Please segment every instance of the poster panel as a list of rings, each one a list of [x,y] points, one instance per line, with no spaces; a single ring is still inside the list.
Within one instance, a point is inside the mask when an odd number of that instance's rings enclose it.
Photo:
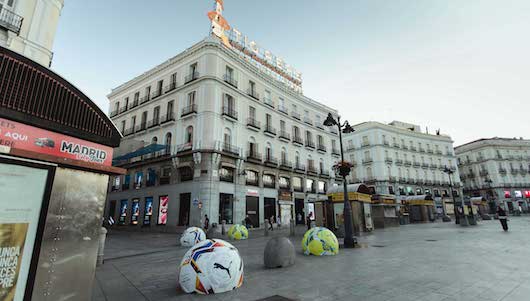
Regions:
[[[132,200],[131,213],[131,224],[133,225],[137,225],[138,223],[139,216],[140,214],[139,199],[134,199]]]
[[[146,226],[151,224],[151,218],[153,211],[153,198],[151,197],[146,197],[145,200],[144,217],[143,221],[143,225],[147,225]]]
[[[18,165],[0,163],[0,188],[1,192],[0,211],[0,300],[7,301],[16,301],[23,300],[29,273],[33,251],[35,244],[48,173],[48,170]]]
[[[128,201],[126,200],[121,200],[120,205],[120,209],[119,224],[125,224],[125,222],[127,215],[127,211]]]
[[[168,203],[169,199],[168,196],[160,196],[159,199],[159,207],[158,220],[157,224],[160,225],[166,225],[167,221],[167,217]]]

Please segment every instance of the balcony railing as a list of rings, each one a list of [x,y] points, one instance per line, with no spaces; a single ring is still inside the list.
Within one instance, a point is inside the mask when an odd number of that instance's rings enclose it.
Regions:
[[[396,148],[400,148],[400,145],[397,143],[393,143],[393,147]]]
[[[396,159],[395,162],[396,165],[402,165],[403,164],[403,160],[401,159]]]
[[[429,164],[425,163],[423,163],[422,162],[421,167],[425,169],[429,168]]]
[[[168,122],[175,121],[175,118],[173,112],[168,113],[170,114],[164,115],[161,117],[161,124],[167,123]]]
[[[306,139],[305,145],[306,147],[314,149],[315,147],[315,143],[313,141],[307,140]]]
[[[294,169],[295,171],[304,172],[306,171],[305,165],[298,163],[296,165],[295,163]]]
[[[515,175],[519,173],[519,170],[517,169],[511,169],[510,171],[512,175]]]
[[[372,158],[364,158],[366,159],[362,159],[362,164],[370,164],[374,161],[373,160]]]
[[[499,168],[499,173],[502,174],[506,174],[507,172],[508,171],[504,168]]]
[[[433,154],[433,150],[431,149],[427,149],[427,153]]]
[[[113,117],[117,115],[118,114],[118,110],[113,110],[115,111],[111,111],[109,115],[111,117]]]
[[[129,109],[131,109],[137,107],[139,104],[139,100],[137,99],[135,100],[130,104]]]
[[[318,174],[317,170],[315,166],[311,164],[309,164],[307,170],[308,173],[316,175]]]
[[[338,149],[334,148],[332,148],[332,152],[331,150],[332,155],[338,155],[336,156],[340,155],[340,151]]]
[[[309,118],[308,117],[304,117],[304,121],[306,124],[313,125],[313,121]]]
[[[419,147],[419,152],[421,152],[425,153],[425,149],[421,147]]]
[[[270,98],[264,98],[264,104],[274,109],[275,107],[274,103],[273,102]]]
[[[232,145],[228,143],[222,143],[222,144],[221,148],[223,152],[230,153],[230,154],[239,155],[239,148],[236,146]]]
[[[190,142],[182,144],[181,144],[177,146],[177,153],[180,153],[190,151],[192,150],[193,144]]]
[[[151,95],[151,99],[154,99],[162,95],[162,90],[160,90],[162,89],[158,90],[152,93]]]
[[[0,11],[0,27],[3,27],[12,32],[18,35],[20,32],[23,20],[23,17],[20,16],[9,10],[5,8],[1,8]]]
[[[278,105],[278,110],[283,113],[286,114],[288,114],[288,109],[283,105]]]
[[[415,162],[417,161],[413,162],[413,166],[416,167],[420,167],[420,165],[421,167],[420,162]]]
[[[264,131],[264,132],[274,136],[276,136],[276,129],[269,124],[266,124]]]
[[[252,127],[256,129],[260,129],[261,127],[261,123],[255,119],[251,117],[247,118],[247,126]]]
[[[317,150],[323,152],[327,152],[327,150],[326,146],[322,144],[318,144]]]
[[[290,134],[285,131],[280,131],[279,138],[281,139],[290,140]]]
[[[441,150],[437,150],[434,152],[438,155],[442,155],[442,151]]]
[[[370,143],[368,142],[362,142],[361,147],[365,148],[363,147],[369,147],[370,145]]]
[[[336,128],[335,127],[331,127],[330,129],[330,133],[337,135],[338,135],[338,132]]]
[[[489,174],[490,173],[486,170],[480,170],[479,172],[480,176],[488,176]]]
[[[320,170],[320,175],[324,177],[329,177],[330,175],[329,171],[321,169]]]
[[[247,88],[247,95],[248,95],[257,100],[259,100],[259,95],[255,89],[253,89],[249,88],[248,90]]]
[[[195,113],[197,113],[197,106],[196,104],[192,104],[192,105],[187,106],[182,109],[181,113],[181,117],[182,117]]]
[[[303,139],[300,137],[295,135],[293,138],[293,144],[296,144],[303,145]]]
[[[224,81],[230,85],[236,88],[238,87],[238,82],[233,78],[234,77],[228,74],[225,74],[224,77]]]
[[[261,163],[262,159],[262,155],[255,150],[254,150],[250,149],[252,150],[248,150],[246,154],[247,161],[253,161]]]
[[[413,151],[417,151],[417,148],[414,146],[410,146],[410,150]]]
[[[392,163],[393,161],[393,159],[389,157],[385,157],[385,162],[388,163]]]
[[[135,132],[137,132],[145,130],[146,128],[147,123],[145,122],[141,123],[140,125],[136,126],[136,128]]]
[[[405,166],[411,166],[412,164],[412,162],[408,160],[405,160],[404,163]]]
[[[280,168],[292,169],[292,165],[291,161],[289,161],[285,159],[281,159],[280,164]]]
[[[132,127],[125,129],[125,130],[123,134],[125,136],[131,135],[134,134],[134,127]]]
[[[128,109],[128,107],[126,106],[124,106],[120,108],[119,111],[120,114],[127,111]]]
[[[429,167],[432,169],[437,169],[438,167],[438,165],[436,164],[429,164]]]
[[[149,120],[147,124],[147,127],[150,128],[157,126],[160,124],[160,118],[154,118],[156,119]]]
[[[164,91],[164,93],[167,93],[175,89],[176,89],[176,82],[174,82],[170,83],[171,84],[165,86]]]
[[[143,104],[149,101],[150,101],[150,95],[146,95],[141,98],[140,99],[140,104]]]
[[[185,84],[189,83],[199,78],[199,72],[193,72],[189,74],[190,75],[185,76]]]
[[[300,114],[297,112],[291,112],[291,116],[296,119],[298,120],[302,119],[300,117]]]
[[[278,164],[278,162],[277,158],[276,158],[270,154],[267,154],[265,157],[264,163],[268,165],[275,166],[279,165]]]
[[[223,107],[222,111],[222,115],[224,115],[237,120],[238,118],[237,112],[232,108],[230,107]]]

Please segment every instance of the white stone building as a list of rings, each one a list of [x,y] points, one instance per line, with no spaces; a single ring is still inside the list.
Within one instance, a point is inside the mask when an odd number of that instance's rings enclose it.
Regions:
[[[464,193],[468,196],[473,197],[483,196],[490,204],[490,210],[494,210],[496,205],[500,202],[507,204],[507,208],[512,211],[520,205],[525,212],[529,210],[528,201],[530,198],[530,140],[503,138],[494,137],[496,138],[481,139],[464,144],[455,148],[464,189]]]
[[[156,67],[112,90],[109,96],[111,118],[124,136],[120,147],[115,150],[116,165],[128,169],[128,175],[113,179],[109,193],[106,214],[123,224],[144,224],[160,229],[174,230],[176,226],[197,225],[207,213],[211,223],[241,223],[247,214],[256,227],[262,225],[267,217],[281,215],[282,223],[287,223],[292,216],[305,216],[312,207],[307,204],[325,196],[326,189],[333,181],[332,165],[339,159],[337,130],[325,128],[322,123],[329,111],[336,116],[337,111],[296,92],[262,71],[237,50],[229,48],[213,35],[204,40]],[[164,215],[163,211],[167,211],[167,221],[161,221],[156,216]],[[168,208],[159,205],[168,201]],[[165,227],[154,225],[166,223]],[[122,205],[127,206],[122,213]]]
[[[52,48],[61,11],[64,4],[64,0],[0,0],[0,46],[4,47],[19,53],[47,67],[50,67],[53,56]]]
[[[456,198],[460,200],[460,179],[456,164],[456,159],[453,148],[453,140],[448,136],[422,132],[420,126],[396,121],[389,124],[370,121],[354,125],[355,132],[344,136],[345,160],[350,162],[354,165],[349,181],[353,183],[363,182],[371,188],[373,193],[385,195],[395,195],[398,202],[404,196],[431,194],[437,206],[442,209],[442,204],[447,203],[451,212],[453,199],[450,195],[449,178],[448,174],[443,171],[446,166],[454,171],[451,180]]]

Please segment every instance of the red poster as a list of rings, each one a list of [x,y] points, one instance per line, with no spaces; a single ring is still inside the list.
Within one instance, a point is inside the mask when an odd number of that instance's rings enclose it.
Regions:
[[[68,136],[1,118],[0,119],[0,146],[6,146],[12,148],[21,149],[65,158],[99,164],[108,166],[112,166],[112,157],[113,149],[110,147]]]

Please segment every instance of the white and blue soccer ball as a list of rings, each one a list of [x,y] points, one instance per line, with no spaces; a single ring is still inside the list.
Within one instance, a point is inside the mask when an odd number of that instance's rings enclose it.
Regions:
[[[195,245],[200,242],[204,241],[206,239],[206,235],[204,231],[200,228],[196,227],[188,227],[183,233],[180,239],[180,243],[182,247],[183,246],[190,247]]]
[[[237,249],[232,245],[224,240],[216,239],[209,239],[199,243],[188,250],[184,256],[181,262],[179,274],[179,283],[182,290],[187,293],[209,294],[227,292],[240,287],[243,282],[243,261]]]

